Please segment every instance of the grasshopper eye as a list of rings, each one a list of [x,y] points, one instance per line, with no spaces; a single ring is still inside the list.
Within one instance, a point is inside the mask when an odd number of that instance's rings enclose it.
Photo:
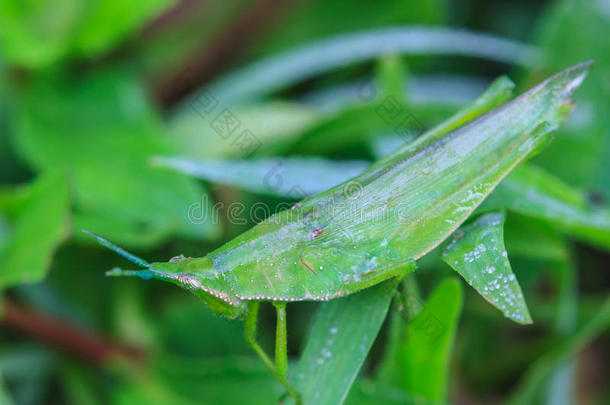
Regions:
[[[185,259],[185,256],[183,254],[179,254],[181,255],[175,256],[169,259],[170,264],[171,263],[174,263],[179,262]]]

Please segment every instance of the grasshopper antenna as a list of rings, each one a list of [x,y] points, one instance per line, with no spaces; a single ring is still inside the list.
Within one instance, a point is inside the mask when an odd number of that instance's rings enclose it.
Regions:
[[[83,229],[82,231],[89,236],[90,236],[97,240],[98,243],[122,256],[128,260],[144,268],[150,268],[151,265],[146,261],[138,257],[115,245],[109,241],[104,238],[89,231]]]
[[[118,268],[114,268],[105,273],[106,276],[121,277],[138,277],[142,279],[147,280],[152,279],[156,274],[149,270],[126,270]]]

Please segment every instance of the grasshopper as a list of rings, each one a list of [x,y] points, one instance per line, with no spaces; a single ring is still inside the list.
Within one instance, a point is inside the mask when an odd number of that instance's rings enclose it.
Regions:
[[[402,277],[415,269],[415,262],[440,244],[466,220],[501,180],[520,162],[535,153],[549,141],[551,133],[571,109],[570,96],[586,75],[591,62],[586,62],[558,73],[512,101],[473,120],[475,116],[504,100],[508,79],[498,80],[470,107],[374,164],[362,174],[270,217],[204,257],[194,258],[177,257],[167,262],[150,263],[129,253],[99,236],[91,234],[100,243],[140,266],[142,270],[113,269],[106,274],[113,276],[130,276],[167,281],[193,292],[215,313],[231,318],[244,319],[245,338],[273,374],[284,386],[288,394],[299,403],[299,394],[287,379],[286,303],[300,301],[324,301],[348,295],[395,277]],[[277,312],[275,362],[268,356],[255,339],[258,311],[260,302],[272,302]]]

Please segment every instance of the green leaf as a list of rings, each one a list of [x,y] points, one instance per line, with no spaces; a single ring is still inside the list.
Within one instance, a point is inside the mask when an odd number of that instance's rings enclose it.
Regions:
[[[448,377],[453,344],[455,337],[462,307],[462,288],[460,282],[452,277],[444,280],[433,292],[427,301],[421,313],[408,325],[405,340],[399,351],[403,376],[404,389],[411,394],[433,401],[440,401],[445,400],[448,389]]]
[[[460,55],[478,57],[509,63],[527,65],[538,56],[533,48],[512,41],[484,34],[446,28],[416,27],[411,28],[397,27],[351,33],[316,41],[260,60],[217,80],[206,89],[225,104],[248,101],[341,67],[376,58],[386,54],[435,55],[439,54]]]
[[[189,104],[189,108],[182,113],[174,115],[170,120],[170,131],[182,156],[201,159],[232,157],[245,158],[255,153],[259,154],[272,144],[289,141],[318,119],[318,114],[302,104],[283,102],[273,102],[238,108],[228,106],[212,92],[207,92]],[[242,141],[250,139],[251,143],[244,144]],[[229,119],[230,125],[222,124]]]
[[[151,155],[172,153],[175,149],[162,134],[161,124],[140,86],[125,72],[112,70],[70,80],[66,77],[36,78],[25,91],[13,136],[19,155],[34,169],[40,171],[57,168],[67,169],[75,187],[76,199],[75,226],[95,230],[125,244],[142,246],[156,243],[172,234],[195,238],[214,237],[217,230],[212,221],[211,202],[203,189],[193,180],[179,174],[152,168],[147,163]],[[199,216],[195,218],[188,215],[194,207],[199,209]]]
[[[313,404],[339,404],[343,403],[377,335],[386,316],[398,279],[393,279],[355,295],[325,303],[318,310],[304,351],[292,375],[296,388],[302,394],[304,405]]]
[[[42,68],[62,60],[70,56],[93,56],[108,50],[113,45],[171,3],[172,0],[159,0],[125,3],[119,0],[51,0],[31,1],[7,0],[0,3],[0,24],[2,31],[0,38],[3,54],[10,63],[24,66],[28,68]]]
[[[369,162],[357,160],[347,161],[336,161],[320,158],[295,157],[243,160],[210,160],[200,161],[176,157],[157,157],[152,160],[152,165],[174,169],[185,174],[209,181],[233,186],[256,193],[274,196],[294,198],[301,198],[319,193],[361,173],[369,166]]]
[[[572,333],[568,337],[559,339],[556,343],[552,345],[550,350],[531,365],[523,377],[517,388],[511,397],[506,403],[510,405],[520,405],[533,403],[534,398],[546,378],[560,365],[575,355],[600,334],[607,330],[610,326],[610,299],[606,299],[600,309],[595,312],[594,316],[581,325]]]
[[[479,217],[474,221],[458,229],[449,240],[442,253],[442,259],[455,270],[490,303],[497,308],[508,318],[516,322],[524,324],[531,323],[532,321],[519,284],[511,269],[503,239],[504,213],[489,213]]]
[[[126,3],[119,0],[88,0],[80,7],[85,17],[80,19],[78,32],[71,38],[73,42],[71,46],[73,54],[88,56],[93,56],[109,50],[118,42],[169,7],[176,0],[149,0],[141,2],[132,2]]]
[[[16,0],[8,0],[0,3],[0,26],[2,26],[2,33],[0,37],[4,58],[13,63],[29,67],[36,67],[48,65],[61,58],[68,52],[70,39],[77,26],[80,15],[80,0],[37,1],[23,2]]]
[[[555,226],[568,235],[610,250],[610,208],[590,204],[584,194],[568,186],[556,177],[533,165],[527,164],[518,168],[505,179],[482,207],[483,210],[502,209],[508,209],[523,215],[543,220]]]
[[[50,265],[53,253],[67,235],[68,217],[69,209],[68,188],[62,173],[55,171],[43,175],[25,189],[20,197],[12,223],[13,230],[0,254],[0,289],[17,284],[35,282],[43,279]]]

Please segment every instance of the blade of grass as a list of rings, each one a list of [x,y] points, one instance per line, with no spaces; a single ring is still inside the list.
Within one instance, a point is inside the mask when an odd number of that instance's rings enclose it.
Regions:
[[[507,209],[528,216],[541,219],[548,222],[562,230],[566,234],[606,249],[610,249],[610,209],[602,206],[595,206],[589,203],[583,193],[570,187],[554,176],[530,164],[525,164],[518,168],[506,178],[492,195],[485,202],[480,209],[484,210]]]
[[[390,316],[391,316],[388,331],[388,336],[382,359],[376,374],[375,382],[385,384],[396,386],[401,386],[403,377],[401,373],[401,359],[400,352],[405,336],[407,323],[412,322],[419,313],[421,313],[423,306],[418,284],[414,274],[409,274],[402,280],[402,290],[395,300]]]
[[[557,270],[556,275],[558,287],[557,307],[557,311],[554,328],[556,336],[560,338],[565,337],[575,330],[576,322],[576,317],[578,310],[578,296],[576,274],[576,267],[571,255],[564,261],[558,262],[555,266]],[[574,403],[573,393],[576,362],[574,359],[567,359],[558,364],[550,377],[546,392],[546,403],[549,405],[568,405]]]
[[[369,166],[369,162],[360,160],[344,161],[336,161],[320,158],[293,157],[244,160],[192,160],[187,158],[173,157],[156,157],[150,162],[155,166],[170,168],[189,175],[212,182],[234,186],[251,192],[274,196],[294,198],[293,191],[297,188],[301,193],[300,197],[317,194],[361,173]]]
[[[485,91],[491,81],[480,76],[449,74],[428,74],[416,75],[409,72],[408,82],[405,86],[404,96],[413,108],[420,107],[446,106],[456,108],[461,108],[469,104]],[[367,83],[366,78],[341,84],[331,85],[321,89],[315,89],[299,98],[302,102],[320,112],[327,113],[339,111],[350,105],[363,101],[362,96],[368,95],[362,90],[370,90],[362,85]],[[371,88],[370,95],[374,94]]]
[[[303,397],[304,405],[312,404],[321,405],[335,405],[343,403],[377,335],[386,316],[394,292],[399,280],[393,279],[357,294],[323,304],[316,315],[307,344],[292,376],[297,388]]]
[[[231,73],[219,79],[206,89],[224,103],[245,102],[335,69],[352,64],[376,58],[386,54],[436,55],[441,54],[470,56],[527,66],[539,57],[536,49],[516,42],[484,34],[445,28],[407,27],[395,27],[341,35],[307,44],[255,62],[245,68]]]
[[[460,282],[454,278],[447,278],[435,289],[426,303],[422,311],[407,328],[406,338],[400,352],[402,369],[404,374],[403,379],[404,389],[409,393],[422,398],[433,401],[444,401],[447,394],[448,384],[449,364],[462,306],[462,288]]]

